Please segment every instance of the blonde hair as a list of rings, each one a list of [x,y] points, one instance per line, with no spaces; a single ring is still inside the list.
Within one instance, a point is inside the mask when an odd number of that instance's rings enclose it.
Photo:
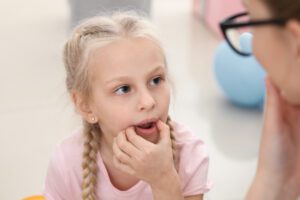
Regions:
[[[79,92],[84,98],[88,99],[91,96],[90,91],[88,63],[89,55],[96,43],[98,48],[112,42],[125,37],[141,37],[153,40],[155,42],[160,46],[161,46],[155,34],[154,28],[146,18],[139,16],[135,13],[131,12],[119,12],[108,16],[99,16],[88,19],[75,28],[69,40],[65,43],[63,55],[67,76],[66,79],[67,90],[72,94],[73,90]],[[97,170],[97,155],[99,148],[99,143],[101,136],[101,130],[98,124],[91,124],[84,120],[83,119],[84,133],[84,145],[82,166],[83,172],[82,195],[83,200],[96,200]],[[175,138],[173,134],[173,128],[169,117],[166,123],[170,126],[174,163],[176,159],[175,142]]]

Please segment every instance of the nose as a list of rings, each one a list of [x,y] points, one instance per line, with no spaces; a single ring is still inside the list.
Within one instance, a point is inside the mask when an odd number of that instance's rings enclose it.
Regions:
[[[147,111],[151,110],[155,107],[156,103],[154,98],[152,94],[151,94],[149,90],[146,89],[144,90],[140,93],[139,99],[138,108],[140,111]]]

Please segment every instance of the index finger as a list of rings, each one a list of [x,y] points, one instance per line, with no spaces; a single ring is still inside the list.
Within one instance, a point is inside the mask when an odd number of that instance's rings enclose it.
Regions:
[[[128,141],[134,145],[134,146],[140,150],[142,150],[153,145],[152,143],[146,140],[140,136],[136,134],[136,133],[133,128],[134,127],[131,127],[125,130]]]
[[[169,143],[170,141],[170,129],[169,125],[168,125],[164,123],[160,120],[157,123],[157,127],[160,134],[160,138],[159,143],[165,142]]]
[[[139,149],[134,146],[131,142],[127,140],[125,131],[123,133],[119,134],[116,138],[117,145],[118,145],[121,150],[131,157],[135,157],[140,155],[140,153],[141,153]]]
[[[266,80],[266,84],[267,94],[265,107],[264,116],[264,131],[268,132],[272,132],[280,130],[281,127],[280,126],[282,120],[281,103],[281,99],[278,89],[276,88],[275,87],[269,78],[267,79]]]

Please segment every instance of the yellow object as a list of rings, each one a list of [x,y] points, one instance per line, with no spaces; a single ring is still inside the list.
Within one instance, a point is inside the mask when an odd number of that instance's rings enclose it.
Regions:
[[[42,196],[29,196],[31,197],[27,197],[21,200],[47,200]]]

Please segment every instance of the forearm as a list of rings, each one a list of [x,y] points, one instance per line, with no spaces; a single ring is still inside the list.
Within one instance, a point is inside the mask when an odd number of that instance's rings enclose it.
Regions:
[[[170,171],[169,171],[166,175],[162,177],[154,183],[151,185],[152,193],[153,191],[153,196],[155,200],[184,200],[183,194],[182,193],[181,186],[180,182],[179,177],[175,169]]]
[[[246,197],[246,200],[283,200],[281,199],[288,200],[296,200],[297,196],[293,191],[287,184],[283,185],[274,181],[269,177],[265,177],[262,175],[256,175],[256,176],[250,188]]]

